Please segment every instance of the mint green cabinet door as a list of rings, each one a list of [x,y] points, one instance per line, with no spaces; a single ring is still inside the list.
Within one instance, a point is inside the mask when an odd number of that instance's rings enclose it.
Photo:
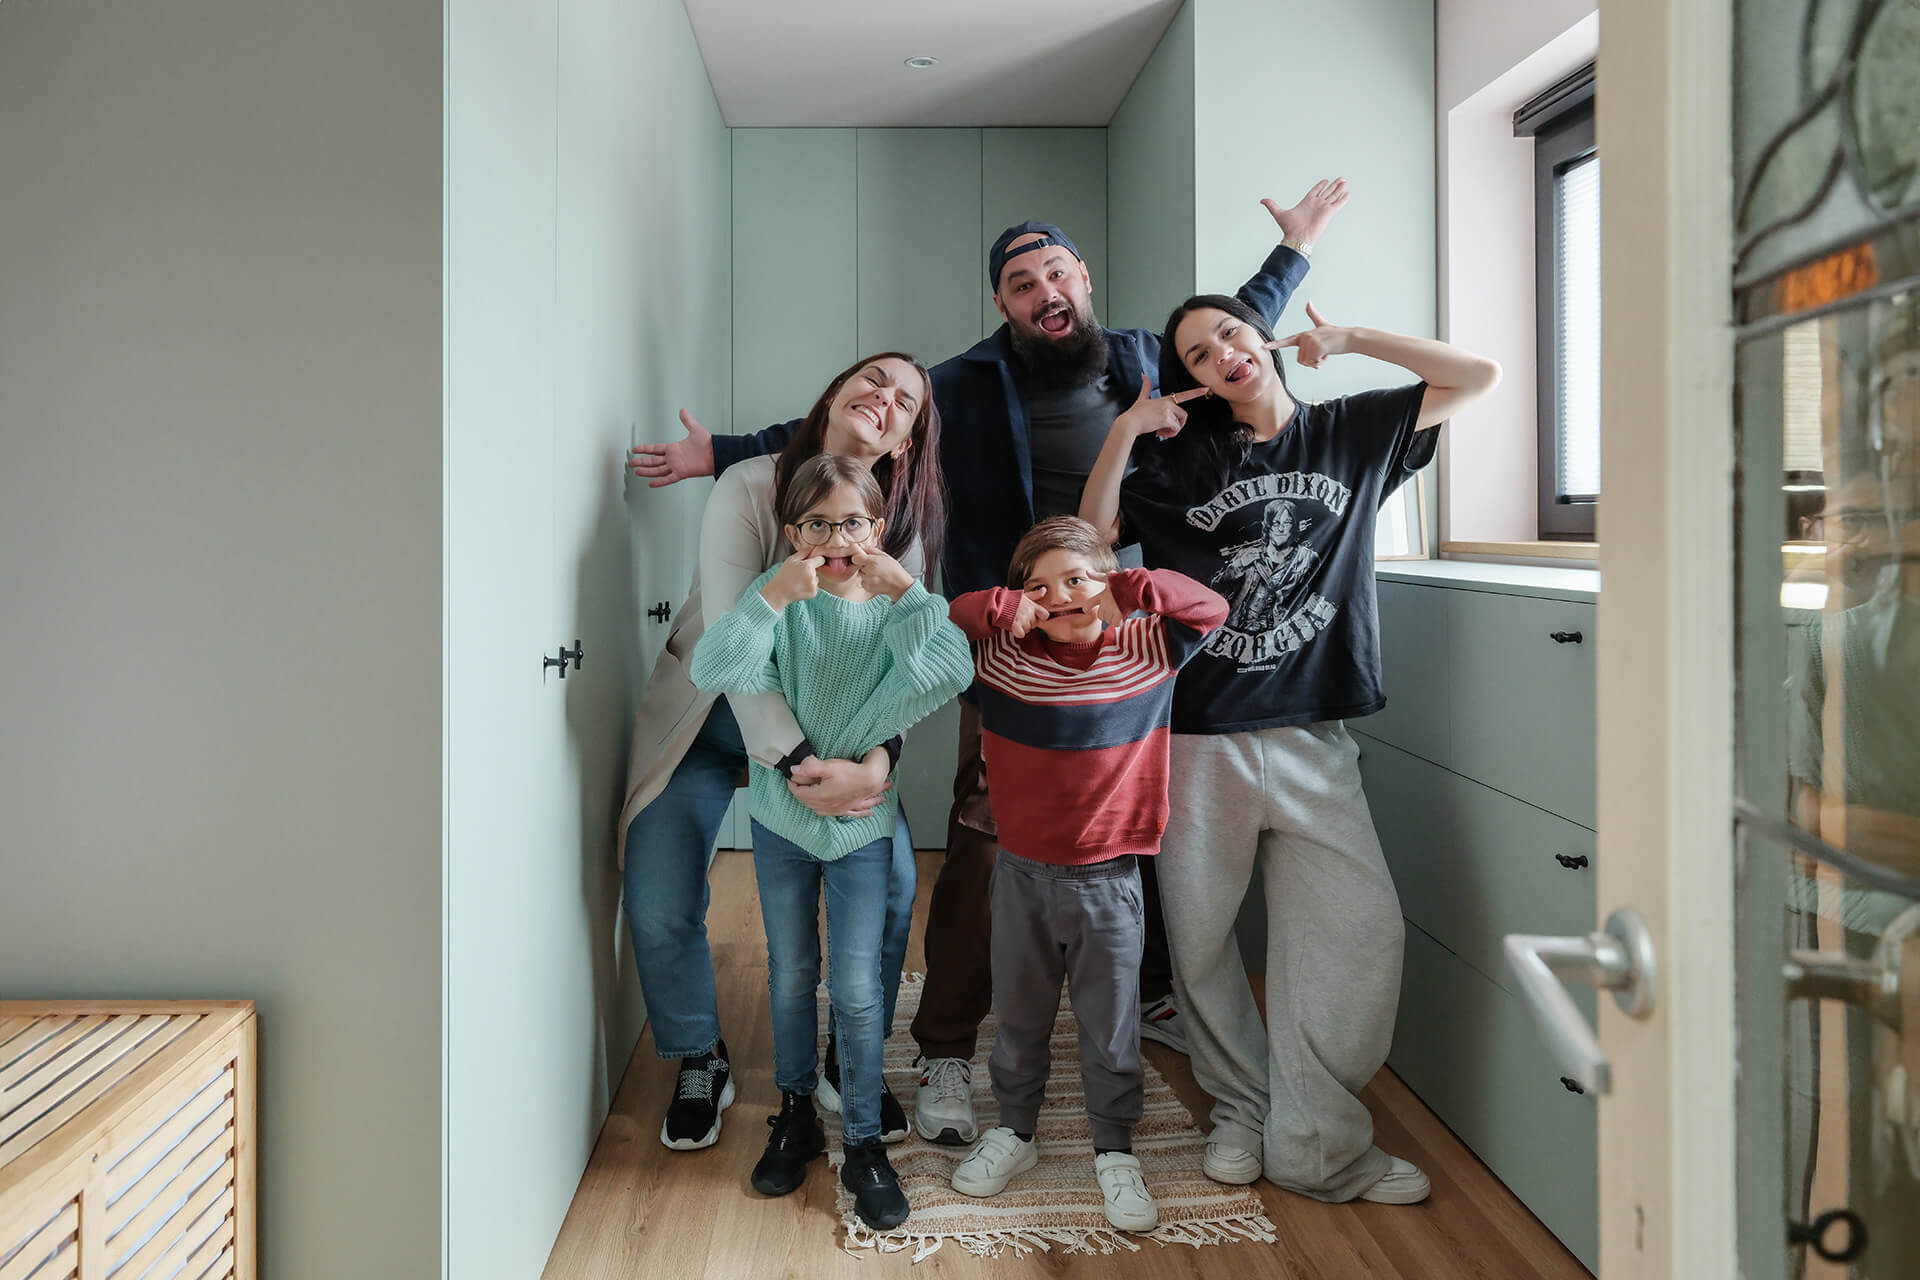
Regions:
[[[1594,832],[1357,732],[1366,794],[1405,915],[1490,980],[1512,991],[1512,981],[1502,954],[1502,940],[1507,933],[1582,935],[1594,926]]]
[[[1596,610],[1592,603],[1466,591],[1449,592],[1447,643],[1451,721],[1449,768],[1592,829],[1595,824],[1595,682]]]
[[[742,433],[805,415],[830,377],[858,357],[856,258],[856,131],[849,129],[733,129],[733,427]]]
[[[1520,1004],[1418,928],[1408,927],[1400,1011],[1388,1064],[1586,1266],[1597,1267],[1597,1111],[1592,1097],[1568,1091]],[[1589,1019],[1593,1014],[1593,991],[1571,988]]]
[[[1002,323],[983,275],[988,249],[1004,228],[1030,219],[1050,222],[1061,228],[1074,242],[1092,278],[1094,311],[1104,321],[1107,315],[1104,290],[1107,284],[1107,130],[1082,128],[983,129],[982,134],[982,232],[978,286],[982,304],[980,336],[988,335]]]
[[[977,339],[976,320],[984,270],[978,251],[981,222],[980,131],[976,129],[862,129],[857,132],[858,304],[859,355],[880,350],[904,350],[931,366],[966,349]]]
[[[1450,695],[1447,611],[1452,593],[1447,589],[1384,581],[1377,582],[1378,626],[1386,707],[1374,715],[1348,722],[1350,726],[1430,761],[1446,763],[1450,728]]]

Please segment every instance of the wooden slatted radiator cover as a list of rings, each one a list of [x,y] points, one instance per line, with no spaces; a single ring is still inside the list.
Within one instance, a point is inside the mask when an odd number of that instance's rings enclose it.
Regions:
[[[0,1002],[0,1280],[253,1280],[255,1268],[256,1021],[252,1002]]]

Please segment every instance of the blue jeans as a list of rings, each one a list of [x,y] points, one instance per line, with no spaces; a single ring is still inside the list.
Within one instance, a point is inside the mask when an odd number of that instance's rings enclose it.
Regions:
[[[705,924],[710,897],[708,878],[719,829],[747,758],[740,731],[725,697],[715,702],[700,732],[662,792],[634,818],[626,833],[623,904],[657,1055],[669,1059],[697,1056],[712,1050],[720,1037],[711,957]],[[885,973],[885,1030],[890,1036],[901,968],[904,962],[915,894],[915,867],[910,837],[903,812],[895,824],[883,954]]]
[[[855,1143],[878,1137],[883,1033],[883,947],[893,856],[891,840],[878,840],[835,860],[824,861],[754,821],[754,856],[767,943],[776,1086],[784,1093],[813,1094],[817,1085],[818,1043],[816,992],[820,977],[819,904],[823,895],[826,903],[828,952],[827,985],[838,1042],[844,1142]]]

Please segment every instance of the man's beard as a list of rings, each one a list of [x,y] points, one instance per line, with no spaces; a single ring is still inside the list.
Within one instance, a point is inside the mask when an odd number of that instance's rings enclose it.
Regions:
[[[1109,360],[1104,331],[1089,312],[1070,307],[1074,325],[1067,335],[1057,339],[1031,335],[1014,326],[1009,326],[1011,344],[1016,355],[1033,378],[1044,385],[1067,387],[1089,384],[1107,371]]]

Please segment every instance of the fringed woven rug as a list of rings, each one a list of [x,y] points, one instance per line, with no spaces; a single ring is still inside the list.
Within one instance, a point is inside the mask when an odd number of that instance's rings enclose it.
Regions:
[[[848,1246],[892,1253],[911,1249],[916,1263],[952,1242],[968,1252],[987,1257],[1059,1248],[1068,1253],[1139,1251],[1140,1241],[1197,1246],[1250,1240],[1274,1243],[1274,1227],[1252,1189],[1213,1183],[1201,1172],[1205,1137],[1192,1127],[1187,1110],[1150,1062],[1145,1063],[1144,1115],[1134,1134],[1133,1148],[1158,1207],[1160,1226],[1147,1236],[1117,1231],[1106,1220],[1092,1166],[1093,1152],[1080,1075],[1076,1026],[1064,992],[1052,1039],[1052,1070],[1034,1141],[1040,1144],[1040,1161],[993,1198],[975,1199],[951,1189],[951,1172],[971,1148],[934,1145],[915,1134],[887,1151],[911,1205],[911,1217],[897,1229],[879,1234],[855,1217],[851,1196],[841,1186],[838,1202]],[[921,975],[907,975],[900,988],[894,1035],[885,1046],[884,1076],[910,1114],[918,1081],[910,1027],[922,993]],[[996,1022],[990,1014],[982,1026],[973,1075],[974,1106],[983,1132],[998,1121],[986,1064],[995,1040]],[[844,1157],[835,1123],[829,1119],[830,1163],[837,1178]],[[821,1027],[827,1026],[826,992],[821,988]]]

